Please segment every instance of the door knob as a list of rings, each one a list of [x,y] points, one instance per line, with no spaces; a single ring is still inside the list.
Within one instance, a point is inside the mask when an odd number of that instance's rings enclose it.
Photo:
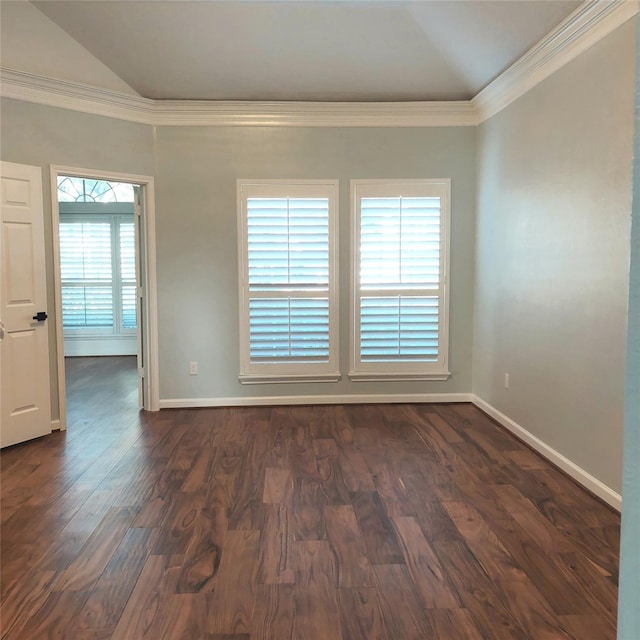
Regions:
[[[45,321],[48,317],[46,312],[42,311],[41,312],[37,312],[37,314],[33,316],[33,319],[39,322]]]

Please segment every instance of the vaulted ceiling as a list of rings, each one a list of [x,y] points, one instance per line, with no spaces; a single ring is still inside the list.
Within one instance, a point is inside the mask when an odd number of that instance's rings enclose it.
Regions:
[[[198,100],[393,101],[467,100],[473,97],[581,4],[577,1],[557,0],[347,1],[313,1],[69,0],[32,1],[33,5],[143,97],[158,99]]]

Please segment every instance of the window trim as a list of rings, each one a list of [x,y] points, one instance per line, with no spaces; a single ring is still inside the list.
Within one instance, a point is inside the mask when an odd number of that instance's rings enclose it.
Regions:
[[[409,381],[420,380],[443,381],[450,378],[448,367],[449,335],[449,288],[451,201],[450,178],[440,179],[356,179],[350,181],[350,226],[352,242],[350,256],[351,280],[349,325],[350,329],[350,360],[348,378],[353,381]],[[441,199],[440,270],[440,284],[438,288],[439,308],[439,359],[435,362],[413,361],[403,361],[367,362],[360,359],[360,325],[359,302],[362,295],[360,287],[360,198],[372,196],[433,196],[438,195]]]
[[[341,378],[339,367],[339,339],[338,284],[339,280],[338,261],[338,234],[339,180],[237,179],[238,242],[239,322],[239,381],[243,384],[258,384],[312,382],[338,382]],[[327,362],[251,362],[249,335],[248,239],[246,200],[250,197],[327,197],[329,202],[328,224],[329,242],[329,272],[327,296],[329,300],[329,354]]]

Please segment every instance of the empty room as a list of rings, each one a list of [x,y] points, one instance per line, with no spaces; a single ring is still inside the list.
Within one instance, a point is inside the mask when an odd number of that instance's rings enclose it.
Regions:
[[[638,4],[631,0],[250,1],[132,0],[1,0],[0,5],[0,157],[2,161],[0,279],[0,634],[4,640],[171,640],[640,639],[640,154],[637,87]]]

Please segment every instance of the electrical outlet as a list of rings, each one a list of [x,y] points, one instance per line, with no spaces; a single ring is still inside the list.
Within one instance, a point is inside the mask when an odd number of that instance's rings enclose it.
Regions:
[[[189,374],[192,375],[197,375],[198,373],[198,362],[196,361],[190,361],[189,366]]]
[[[505,373],[504,376],[504,385],[505,389],[509,389],[510,387],[510,375],[509,373]]]

